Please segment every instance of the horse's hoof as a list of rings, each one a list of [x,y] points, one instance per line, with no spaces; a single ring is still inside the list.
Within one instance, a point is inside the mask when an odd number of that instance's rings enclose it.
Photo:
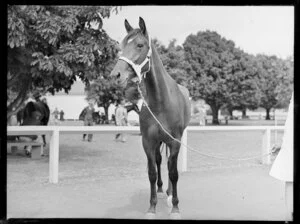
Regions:
[[[162,199],[165,198],[165,194],[162,192],[157,192],[157,197],[158,199]]]
[[[170,219],[174,219],[172,220],[176,219],[175,220],[181,219],[181,216],[179,212],[171,212],[170,215]]]
[[[172,195],[169,195],[167,198],[167,204],[170,209],[173,205],[172,202]]]
[[[145,215],[145,218],[148,219],[155,219],[156,215],[156,214],[151,212],[147,212]]]

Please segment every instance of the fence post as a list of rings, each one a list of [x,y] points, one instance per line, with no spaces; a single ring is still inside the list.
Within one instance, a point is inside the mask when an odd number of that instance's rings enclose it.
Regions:
[[[58,175],[59,157],[59,130],[56,128],[55,128],[52,133],[50,137],[50,142],[49,163],[49,182],[52,183],[58,183]]]
[[[263,133],[262,148],[262,164],[271,164],[271,155],[265,155],[271,152],[271,130],[270,128],[266,128]]]
[[[186,172],[187,170],[187,147],[186,149],[187,142],[187,128],[186,128],[183,133],[181,140],[184,145],[181,145],[179,154],[178,165],[178,170],[181,172]]]

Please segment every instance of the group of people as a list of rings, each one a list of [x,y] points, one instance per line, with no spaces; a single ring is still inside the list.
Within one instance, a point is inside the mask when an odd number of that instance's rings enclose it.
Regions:
[[[52,114],[53,114],[54,122],[56,124],[58,124],[59,121],[64,121],[64,114],[65,114],[63,110],[60,111],[56,108],[58,107],[56,107]]]
[[[126,102],[124,98],[117,100],[117,105],[115,108],[115,113],[111,115],[109,119],[114,119],[117,126],[127,126],[128,124],[128,117],[127,110],[125,107],[125,102]],[[95,111],[94,104],[93,102],[89,102],[87,107],[84,108],[79,117],[80,120],[83,120],[85,126],[92,126],[94,125],[93,114]],[[117,141],[126,142],[126,135],[123,133],[120,133],[116,134],[115,139]],[[83,134],[83,140],[84,142],[87,135],[87,142],[91,142],[93,138],[93,134]]]

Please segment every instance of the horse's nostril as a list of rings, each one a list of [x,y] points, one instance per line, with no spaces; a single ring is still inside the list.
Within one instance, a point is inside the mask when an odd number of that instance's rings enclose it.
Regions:
[[[119,72],[116,77],[118,80],[120,78],[121,74]]]

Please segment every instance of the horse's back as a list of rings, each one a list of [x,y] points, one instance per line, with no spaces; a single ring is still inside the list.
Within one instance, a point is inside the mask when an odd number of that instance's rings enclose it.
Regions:
[[[25,119],[26,121],[27,119],[30,123],[31,121],[31,117],[34,111],[37,111],[41,113],[42,119],[41,118],[42,125],[47,125],[49,120],[50,114],[50,110],[47,104],[43,102],[28,102],[24,109],[23,118],[23,123]]]

